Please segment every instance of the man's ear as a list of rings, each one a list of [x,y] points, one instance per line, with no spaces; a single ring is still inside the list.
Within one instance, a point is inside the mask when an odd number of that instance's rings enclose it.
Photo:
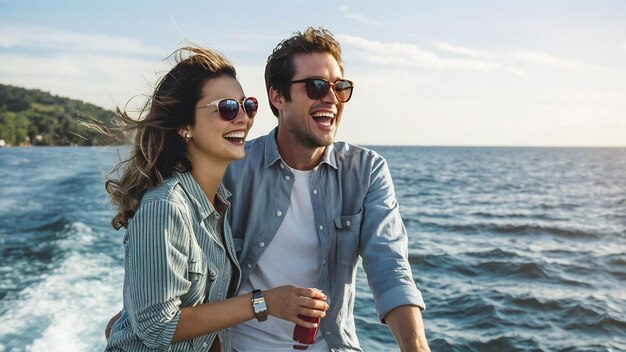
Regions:
[[[281,110],[284,108],[285,100],[284,96],[276,89],[272,86],[269,90],[269,98],[270,102],[276,109]]]

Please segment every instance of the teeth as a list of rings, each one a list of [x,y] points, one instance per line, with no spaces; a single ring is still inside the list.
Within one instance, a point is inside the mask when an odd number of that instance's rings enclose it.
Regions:
[[[232,132],[225,135],[223,136],[226,138],[244,138],[245,134],[243,131],[240,131],[236,132]]]
[[[312,117],[321,117],[334,118],[334,114],[329,112],[317,112],[312,114]]]

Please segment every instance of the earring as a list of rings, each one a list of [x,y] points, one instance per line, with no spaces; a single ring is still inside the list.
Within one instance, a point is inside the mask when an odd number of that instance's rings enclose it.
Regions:
[[[189,142],[189,141],[191,138],[191,136],[189,132],[186,132],[184,136],[185,142]]]

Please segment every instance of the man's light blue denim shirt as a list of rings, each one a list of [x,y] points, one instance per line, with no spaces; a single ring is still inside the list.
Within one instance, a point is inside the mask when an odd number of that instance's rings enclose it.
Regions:
[[[356,333],[353,313],[357,259],[360,255],[376,305],[376,311],[381,322],[389,311],[404,304],[425,308],[421,293],[415,286],[407,256],[407,234],[401,218],[388,166],[383,157],[373,151],[343,142],[336,142],[327,148],[320,164],[313,170],[310,183],[314,219],[322,248],[322,254],[318,288],[328,296],[329,309],[320,326],[321,332],[332,351],[361,351]],[[289,206],[294,176],[280,157],[275,138],[277,128],[271,134],[246,142],[246,158],[231,163],[222,182],[231,192],[231,225],[234,241],[242,272],[241,283],[245,281],[277,231]]]

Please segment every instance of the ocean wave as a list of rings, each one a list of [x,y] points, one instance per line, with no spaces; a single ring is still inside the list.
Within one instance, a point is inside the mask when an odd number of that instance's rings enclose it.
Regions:
[[[480,273],[462,261],[449,254],[415,254],[411,253],[409,256],[409,261],[415,273],[427,271],[440,273],[442,275],[456,275],[473,277],[479,275]]]
[[[106,255],[93,253],[88,255],[78,253],[66,257],[55,270],[42,276],[36,285],[25,288],[15,300],[2,302],[3,314],[3,324],[0,324],[0,339],[8,351],[19,350],[38,351],[81,351],[102,350],[104,346],[95,347],[94,342],[103,343],[102,333],[107,319],[120,309],[120,299],[123,270]]]
[[[533,224],[523,224],[521,225],[501,225],[493,226],[494,225],[486,226],[495,232],[505,233],[526,234],[547,234],[570,238],[598,238],[602,236],[591,232],[575,229]]]
[[[503,333],[498,336],[485,338],[481,337],[477,338],[481,341],[472,341],[467,344],[470,351],[495,351],[499,352],[504,351],[534,351],[541,350],[540,345],[533,337],[522,337],[515,333]]]
[[[408,226],[415,224],[425,229],[432,228],[439,232],[443,231],[446,232],[468,234],[476,234],[495,233],[508,234],[539,235],[546,234],[560,237],[576,239],[596,239],[604,236],[591,231],[573,228],[568,228],[539,224],[533,224],[525,223],[519,224],[475,222],[455,223],[453,219],[449,217],[443,219],[444,221],[423,220],[412,218],[404,219]]]
[[[478,211],[470,212],[469,215],[488,219],[513,219],[552,220],[558,220],[551,214],[546,213],[528,212],[524,212],[506,211],[500,210],[499,212],[491,211]]]
[[[558,349],[559,352],[605,352],[626,351],[626,343],[622,343],[618,341],[610,343],[609,342],[603,343],[596,343],[578,340],[572,343],[572,346],[564,347]]]
[[[608,256],[603,258],[604,267],[607,272],[622,282],[626,282],[626,253],[621,254],[612,254]]]
[[[516,262],[494,261],[490,261],[488,262],[483,262],[476,265],[477,271],[483,274],[488,274],[502,276],[515,277],[527,279],[547,279],[551,277],[546,271],[544,266],[540,263],[528,262]]]
[[[27,232],[58,232],[64,230],[71,222],[64,216],[55,216],[57,217],[52,217],[52,221],[50,217],[46,217],[47,222],[41,224],[37,224],[32,227],[28,227],[20,231]]]
[[[554,311],[558,310],[562,308],[560,300],[544,299],[528,295],[530,296],[524,297],[511,297],[508,303],[512,304],[523,309],[537,310],[548,311]]]
[[[503,315],[489,297],[478,293],[475,287],[468,287],[465,291],[446,292],[446,297],[435,307],[427,308],[431,311],[428,314],[450,321],[458,328],[469,328],[483,331],[487,331],[491,329],[499,329],[503,326],[512,325],[507,317]],[[445,307],[455,307],[455,309],[450,309]]]
[[[563,203],[542,203],[538,204],[538,207],[544,210],[555,210],[562,211],[567,210],[569,211],[574,210],[580,208],[584,206],[584,204],[580,203],[569,203],[565,202]]]
[[[592,287],[594,286],[582,279],[566,274],[568,270],[576,271],[575,266],[559,264],[550,264],[543,262],[515,261],[492,260],[473,265],[476,271],[482,276],[496,276],[509,279],[524,280],[542,280],[557,283],[566,287]]]
[[[74,174],[68,175],[68,176],[57,181],[54,187],[57,193],[63,194],[69,192],[73,194],[79,193],[86,188],[91,188],[101,180],[101,177],[97,174],[92,173],[94,172],[81,172]]]
[[[471,352],[469,349],[459,344],[455,338],[447,338],[444,336],[435,336],[434,338],[430,337],[429,341],[429,346],[432,351],[445,351],[466,352]]]
[[[511,250],[506,250],[499,248],[495,248],[487,250],[479,251],[475,251],[465,252],[464,254],[471,257],[489,259],[498,259],[515,260],[523,257],[516,253]]]
[[[588,318],[581,318],[580,320],[566,324],[565,323],[564,328],[575,330],[589,331],[599,333],[609,333],[614,334],[626,331],[626,321],[613,317],[607,314],[605,314],[598,319]]]
[[[87,255],[94,250],[93,244],[96,238],[88,225],[78,222],[68,223],[64,217],[26,230],[22,230],[8,234],[1,234],[0,261],[0,272],[7,271],[0,283],[0,297],[11,295],[39,282],[41,277],[57,269],[67,256],[82,253]]]
[[[617,318],[611,315],[610,313],[598,311],[598,309],[589,304],[582,304],[578,303],[566,308],[562,315],[564,319],[565,323],[563,327],[570,330],[588,331],[592,331],[596,333],[613,333],[626,331],[626,320]]]

